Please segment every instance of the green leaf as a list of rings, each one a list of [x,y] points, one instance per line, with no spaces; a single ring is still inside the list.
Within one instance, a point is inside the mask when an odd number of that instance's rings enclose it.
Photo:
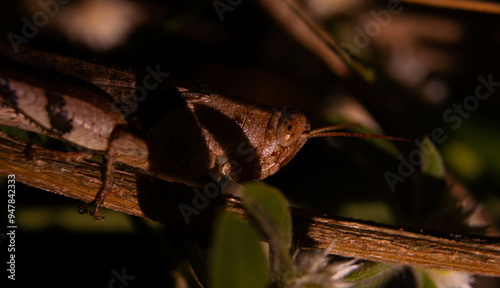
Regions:
[[[282,246],[287,249],[291,248],[292,234],[291,213],[287,202],[285,198],[279,190],[273,187],[268,185],[250,182],[244,185],[242,196],[242,200],[245,207],[257,221],[266,234],[273,234],[266,236],[271,237],[275,236],[279,238]]]
[[[415,277],[417,287],[420,288],[438,288],[438,287],[430,276],[426,273],[425,269],[415,268],[413,268],[412,271]]]
[[[439,152],[431,140],[427,137],[425,137],[422,142],[422,151],[423,155],[422,160],[422,173],[433,177],[439,179],[443,179],[446,173],[443,160]]]
[[[447,164],[453,169],[453,171],[461,177],[466,179],[470,181],[478,179],[482,175],[486,169],[486,163],[479,154],[477,150],[467,144],[466,142],[458,140],[450,140],[443,149],[443,156],[446,160]]]
[[[421,288],[438,288],[434,282],[427,274],[423,273],[422,276],[422,280],[421,284],[422,284]]]
[[[273,270],[273,275],[278,278],[287,277],[291,277],[294,273],[290,251],[292,239],[292,229],[290,209],[286,200],[279,190],[268,185],[250,182],[244,185],[242,196],[242,201],[244,206],[255,220],[262,231],[266,234],[272,258],[271,258]]]
[[[223,213],[216,223],[215,232],[213,241],[214,245],[209,270],[212,284],[212,288],[252,288],[265,287],[269,281],[269,272],[267,260],[262,248],[259,243],[259,239],[257,231],[250,225]]]
[[[345,280],[352,284],[357,288],[375,288],[382,287],[398,273],[403,269],[403,266],[394,264],[388,263],[365,261],[362,267],[356,270],[352,273],[344,278]]]

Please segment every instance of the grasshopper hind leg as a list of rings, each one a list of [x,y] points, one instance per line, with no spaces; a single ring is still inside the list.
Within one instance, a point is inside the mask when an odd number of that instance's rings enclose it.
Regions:
[[[143,139],[132,133],[125,127],[117,126],[111,134],[107,150],[105,156],[103,179],[103,185],[95,197],[94,200],[89,203],[84,203],[80,209],[81,214],[86,212],[86,206],[89,204],[95,204],[95,210],[90,212],[94,219],[99,220],[103,218],[99,213],[99,208],[104,202],[109,193],[112,192],[112,187],[114,182],[114,178],[113,176],[117,162],[121,162],[125,159],[135,167],[141,167],[144,169],[148,169],[149,165],[149,152],[147,144]]]
[[[80,206],[79,211],[82,215],[87,212],[87,205],[91,204],[95,205],[95,209],[89,212],[95,220],[102,220],[104,217],[99,214],[99,208],[104,202],[109,192],[111,192],[114,178],[113,176],[115,168],[117,155],[118,145],[118,141],[111,141],[108,150],[105,155],[104,160],[105,170],[103,174],[103,184],[101,188],[92,201],[88,203],[84,203]]]

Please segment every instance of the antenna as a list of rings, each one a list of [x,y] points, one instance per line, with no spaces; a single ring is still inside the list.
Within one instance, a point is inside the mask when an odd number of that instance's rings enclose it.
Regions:
[[[383,135],[367,134],[360,133],[342,132],[332,132],[332,131],[346,128],[356,126],[359,124],[351,123],[345,123],[347,124],[342,124],[331,126],[321,128],[313,130],[309,132],[309,138],[324,137],[336,137],[334,136],[343,137],[369,138],[377,139],[381,139],[393,141],[410,142],[412,140],[405,138],[401,137],[387,136]]]

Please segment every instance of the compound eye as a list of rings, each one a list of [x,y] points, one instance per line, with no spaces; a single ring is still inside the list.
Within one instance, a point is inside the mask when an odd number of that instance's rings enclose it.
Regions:
[[[283,113],[280,118],[278,123],[277,130],[277,138],[279,145],[285,148],[289,146],[296,142],[303,133],[307,124],[307,119],[302,113],[298,112],[291,112],[289,113]]]

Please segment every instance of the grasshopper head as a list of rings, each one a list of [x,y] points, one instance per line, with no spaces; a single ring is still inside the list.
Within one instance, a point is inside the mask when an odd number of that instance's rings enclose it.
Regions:
[[[388,140],[410,142],[406,138],[378,135],[343,132],[334,132],[334,130],[355,126],[354,124],[350,123],[326,127],[312,130],[304,114],[294,111],[289,112],[285,109],[282,111],[274,111],[269,120],[266,130],[265,137],[256,146],[250,161],[243,166],[241,170],[236,170],[237,173],[229,174],[232,179],[238,181],[257,179],[263,179],[275,173],[289,162],[304,145],[309,138],[338,136],[343,137],[375,138]]]
[[[229,157],[222,157],[219,165],[221,173],[227,176],[233,180],[239,182],[248,180],[263,179],[277,172],[283,166],[290,161],[306,142],[309,137],[310,126],[305,116],[299,112],[288,112],[284,108],[283,111],[275,110],[266,116],[264,126],[266,128],[259,131],[260,137],[249,137],[249,142],[247,145],[239,146],[236,154]],[[234,161],[230,161],[226,158],[228,158]]]
[[[282,167],[288,163],[303,146],[309,137],[310,126],[305,115],[296,111],[287,112],[284,108],[283,111],[276,112],[272,115],[268,125],[267,133],[263,142],[257,149],[257,157],[256,161],[259,161],[261,171],[259,179],[263,179],[277,172]]]

